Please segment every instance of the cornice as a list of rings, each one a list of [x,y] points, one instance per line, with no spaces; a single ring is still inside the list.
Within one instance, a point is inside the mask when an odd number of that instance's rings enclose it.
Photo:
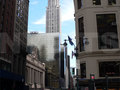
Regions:
[[[113,50],[109,51],[100,51],[86,52],[79,52],[78,55],[77,59],[80,59],[90,57],[97,57],[98,55],[98,57],[111,56],[120,56],[120,50],[116,50],[112,51]]]

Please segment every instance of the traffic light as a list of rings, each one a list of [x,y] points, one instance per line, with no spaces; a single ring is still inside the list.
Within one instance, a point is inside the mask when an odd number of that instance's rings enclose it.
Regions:
[[[95,78],[95,76],[92,72],[92,74],[90,74],[90,78],[89,85],[89,90],[95,90],[95,80],[94,82]]]
[[[90,80],[94,81],[95,77],[95,75],[94,74],[90,74]]]

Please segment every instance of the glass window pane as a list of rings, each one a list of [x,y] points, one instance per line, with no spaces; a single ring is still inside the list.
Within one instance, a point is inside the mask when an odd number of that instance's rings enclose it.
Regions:
[[[84,21],[83,17],[82,17],[78,19],[79,27],[79,44],[80,52],[85,50],[84,43],[84,26],[83,19]]]
[[[116,0],[108,0],[108,5],[111,5],[116,4]]]
[[[118,48],[119,44],[118,46],[118,37],[117,28],[116,19],[116,15],[114,14],[98,14],[97,17],[97,23],[98,37],[98,41],[99,49],[105,49],[109,48],[110,49],[114,48]]]
[[[113,77],[114,76],[120,76],[120,67],[119,69],[120,65],[120,61],[111,61],[107,62],[99,62],[99,76],[101,77],[105,77],[106,75],[109,76]]]
[[[77,4],[78,8],[79,9],[83,6],[83,2],[82,1],[84,0],[77,0],[77,1],[78,6]]]
[[[82,63],[81,65],[80,63],[81,73],[81,78],[86,78],[86,63]]]
[[[101,1],[99,0],[93,0],[93,5],[101,5]]]

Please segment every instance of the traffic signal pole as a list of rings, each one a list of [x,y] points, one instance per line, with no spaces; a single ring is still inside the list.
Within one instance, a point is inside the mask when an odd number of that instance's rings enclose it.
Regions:
[[[78,69],[76,69],[77,73],[77,90],[79,90],[79,85],[78,74]]]
[[[106,74],[105,78],[106,76],[106,90],[108,90],[108,76]]]
[[[95,75],[94,74],[90,74],[90,78],[89,85],[89,90],[95,90],[95,83],[94,78],[95,80]]]

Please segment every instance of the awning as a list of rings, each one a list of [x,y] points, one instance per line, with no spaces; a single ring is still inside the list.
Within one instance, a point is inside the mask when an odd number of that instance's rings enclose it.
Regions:
[[[8,79],[20,81],[24,82],[24,80],[25,80],[23,76],[18,75],[11,72],[6,71],[4,70],[0,70],[0,78]]]

